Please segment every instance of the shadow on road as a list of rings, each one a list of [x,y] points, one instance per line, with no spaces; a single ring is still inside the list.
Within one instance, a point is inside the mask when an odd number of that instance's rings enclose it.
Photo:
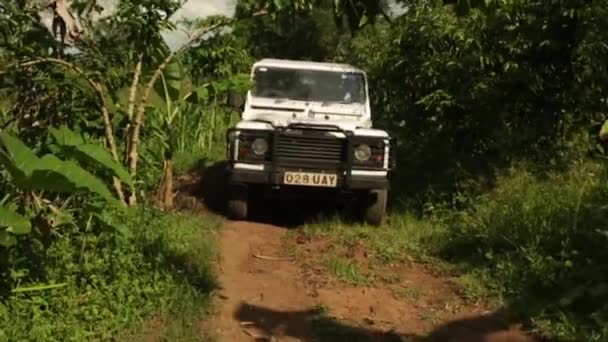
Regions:
[[[399,327],[394,327],[395,330],[385,330],[376,328],[372,326],[359,326],[341,322],[326,315],[320,310],[311,309],[300,311],[279,311],[251,304],[242,303],[235,314],[235,319],[241,322],[250,322],[257,329],[264,332],[268,336],[287,336],[306,341],[312,340],[319,341],[388,342],[406,341],[411,342],[529,342],[540,341],[527,336],[516,330],[509,330],[508,326],[500,319],[501,312],[452,321],[439,326],[424,336],[398,331]]]
[[[275,225],[290,228],[298,227],[304,224],[313,222],[322,218],[338,216],[345,220],[351,220],[352,215],[348,211],[347,206],[338,204],[330,198],[325,198],[321,192],[318,197],[313,196],[307,200],[297,199],[262,198],[256,197],[250,204],[251,215],[248,220],[255,222]],[[203,160],[198,168],[189,173],[183,174],[176,178],[175,184],[177,195],[176,202],[178,209],[192,209],[196,210],[205,209],[222,216],[227,216],[226,207],[229,186],[226,161],[217,162],[210,165],[205,165]]]

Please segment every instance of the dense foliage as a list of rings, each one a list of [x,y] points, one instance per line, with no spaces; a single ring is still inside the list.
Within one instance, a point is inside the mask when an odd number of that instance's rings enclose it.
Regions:
[[[251,62],[263,57],[342,61],[368,70],[375,122],[399,139],[399,170],[394,179],[392,226],[399,228],[402,211],[415,211],[426,221],[419,229],[438,224],[418,246],[463,266],[463,270],[480,279],[512,310],[532,318],[545,333],[583,340],[605,340],[608,336],[607,284],[604,247],[606,234],[604,148],[596,139],[608,107],[608,2],[604,0],[398,1],[238,0],[235,19],[215,16],[182,24],[192,33],[184,46],[171,50],[161,34],[177,27],[171,18],[182,2],[171,0],[115,1],[116,11],[94,20],[101,10],[96,1],[73,0],[70,8],[83,25],[78,37],[49,31],[40,13],[46,1],[0,2],[0,322],[0,337],[34,340],[70,340],[86,336],[107,337],[130,328],[153,310],[169,308],[180,290],[201,295],[206,289],[201,283],[186,285],[175,270],[175,253],[196,253],[209,260],[206,250],[175,250],[171,247],[180,230],[146,208],[156,202],[169,210],[173,204],[173,170],[220,157],[225,129],[235,121],[235,112],[224,106],[227,89],[244,88]],[[197,282],[210,277],[206,269],[200,270]],[[55,15],[69,32],[68,19]]]
[[[496,189],[477,198],[469,208],[449,218],[445,238],[441,243],[435,244],[439,254],[449,260],[463,263],[474,276],[500,296],[513,312],[524,313],[545,333],[560,337],[567,337],[582,341],[604,341],[608,333],[606,322],[607,318],[608,282],[606,265],[603,261],[608,255],[604,246],[608,236],[605,226],[608,215],[604,204],[608,199],[608,185],[604,168],[596,165],[577,164],[573,170],[541,180],[529,173],[521,170],[513,170],[504,175]]]
[[[164,214],[150,208],[158,203],[169,210],[174,196],[171,179],[174,156],[178,167],[191,167],[200,160],[221,150],[222,132],[232,119],[231,111],[220,104],[228,86],[244,84],[240,77],[232,78],[232,71],[213,81],[185,76],[185,54],[170,51],[161,33],[175,26],[169,18],[181,5],[179,1],[118,1],[115,12],[94,21],[87,21],[101,10],[93,1],[72,1],[70,10],[85,24],[79,36],[71,36],[70,42],[44,25],[46,1],[26,2],[1,2],[0,11],[0,174],[0,339],[38,341],[111,340],[134,331],[152,316],[180,312],[178,320],[199,321],[205,298],[213,288],[214,238],[211,233],[216,224],[212,219]],[[194,34],[201,36],[210,30],[228,23],[226,17],[212,22],[201,22]],[[55,16],[70,34],[68,22],[56,11]],[[183,50],[203,44],[201,39],[195,38]],[[166,336],[170,341],[181,336]]]
[[[608,79],[599,54],[607,51],[600,38],[605,30],[605,2],[597,1],[592,3],[579,1],[527,2],[514,1],[499,5],[495,3],[458,17],[448,8],[418,5],[397,19],[393,25],[365,32],[344,49],[339,59],[358,63],[371,72],[376,114],[404,144],[401,160],[413,172],[406,179],[422,172],[428,184],[453,186],[456,179],[489,172],[488,168],[504,165],[520,160],[534,160],[550,166],[571,162],[576,147],[588,150],[606,109],[605,94],[602,90]]]
[[[353,39],[342,43],[335,59],[355,63],[369,71],[377,121],[400,139],[399,170],[394,193],[429,218],[439,219],[446,232],[429,237],[431,250],[450,261],[463,263],[464,269],[482,280],[515,312],[531,317],[544,334],[579,340],[603,340],[607,339],[606,270],[602,265],[605,258],[606,186],[604,167],[595,165],[603,160],[603,147],[595,141],[607,110],[608,72],[603,62],[608,56],[607,1],[487,1],[478,7],[465,10],[411,1],[408,11],[388,24],[364,29]]]

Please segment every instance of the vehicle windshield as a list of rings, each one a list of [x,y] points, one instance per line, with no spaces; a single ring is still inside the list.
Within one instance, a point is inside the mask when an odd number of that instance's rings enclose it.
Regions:
[[[261,97],[307,101],[345,103],[365,103],[366,99],[364,74],[355,72],[341,72],[310,70],[303,70],[283,68],[257,67],[254,71],[254,86],[252,90],[252,95]]]

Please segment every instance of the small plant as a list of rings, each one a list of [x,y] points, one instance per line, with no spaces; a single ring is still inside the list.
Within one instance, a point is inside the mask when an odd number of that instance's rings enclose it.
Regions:
[[[28,234],[31,230],[31,223],[27,218],[17,213],[8,207],[0,206],[0,246],[5,247],[10,247],[16,244],[16,235],[21,235]]]
[[[351,284],[356,285],[363,285],[368,284],[370,280],[362,273],[357,264],[351,262],[342,258],[335,256],[329,256],[326,261],[326,267],[329,273],[341,281]]]

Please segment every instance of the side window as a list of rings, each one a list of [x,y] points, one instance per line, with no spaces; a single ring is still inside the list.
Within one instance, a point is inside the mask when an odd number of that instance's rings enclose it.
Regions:
[[[343,77],[347,90],[351,97],[351,101],[356,102],[363,102],[366,96],[365,93],[365,86],[364,88],[365,80],[362,74],[351,73],[343,75]]]

